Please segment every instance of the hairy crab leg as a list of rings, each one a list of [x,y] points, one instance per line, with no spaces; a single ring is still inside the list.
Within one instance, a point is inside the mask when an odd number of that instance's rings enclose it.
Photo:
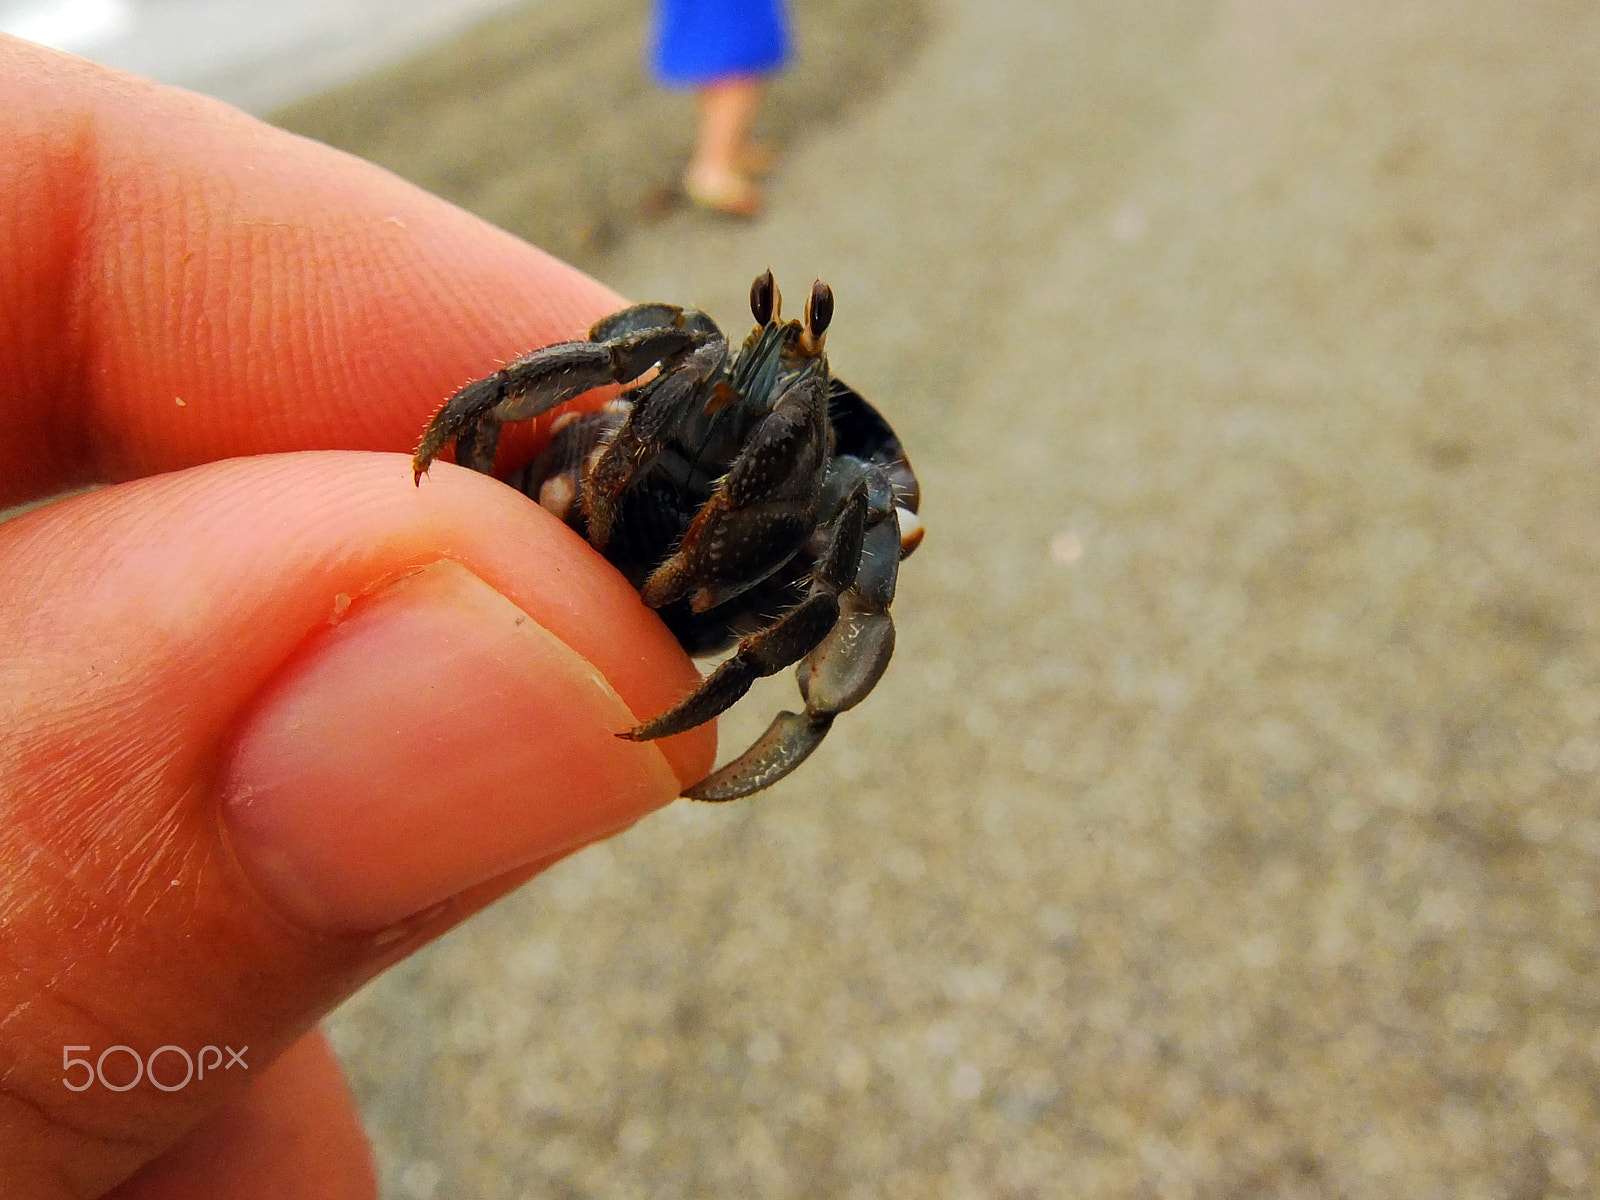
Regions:
[[[682,732],[712,719],[740,700],[757,679],[777,673],[814,650],[835,626],[839,616],[839,594],[853,584],[861,558],[867,513],[867,490],[862,486],[850,495],[832,522],[828,543],[815,567],[808,595],[775,624],[742,640],[734,654],[706,677],[696,689],[669,710],[621,736],[638,742]]]
[[[815,497],[823,476],[827,451],[826,399],[820,376],[810,374],[795,381],[762,421],[690,525],[676,551],[645,580],[640,594],[648,606],[658,609],[688,594],[693,611],[704,612],[757,585],[790,560],[814,530]]]
[[[839,617],[827,634],[799,666],[797,676],[806,707],[803,713],[782,712],[745,753],[682,793],[687,798],[715,802],[735,800],[765,789],[791,772],[819,746],[837,714],[855,706],[869,694],[886,669],[894,649],[894,627],[888,609],[894,595],[902,548],[898,517],[889,480],[880,469],[868,468],[874,504],[853,583],[839,599]],[[860,493],[863,485],[858,482],[852,496]]]
[[[591,544],[603,551],[610,539],[618,502],[626,489],[663,452],[675,428],[705,402],[705,385],[715,377],[726,362],[727,345],[719,333],[638,391],[625,421],[585,471],[580,492]]]
[[[709,340],[701,317],[670,305],[640,305],[604,319],[591,330],[588,341],[559,343],[536,350],[490,375],[466,386],[443,405],[427,427],[412,460],[417,481],[453,438],[463,464],[485,473],[490,469],[500,424],[533,418],[602,384],[631,382],[658,364],[667,369]]]

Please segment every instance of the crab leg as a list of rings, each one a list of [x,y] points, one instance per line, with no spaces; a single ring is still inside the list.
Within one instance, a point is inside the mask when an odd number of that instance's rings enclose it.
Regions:
[[[757,428],[683,536],[677,551],[655,570],[640,589],[645,604],[656,609],[687,595],[694,612],[704,612],[733,598],[767,578],[792,558],[816,527],[814,498],[823,474],[827,449],[826,399],[822,380],[813,374],[792,384]]]
[[[599,385],[631,382],[659,363],[665,367],[708,340],[706,332],[673,305],[639,305],[600,321],[590,332],[589,341],[560,343],[537,350],[461,390],[440,409],[427,428],[412,460],[417,481],[453,438],[462,464],[485,473],[490,470],[501,424],[533,418]]]
[[[868,499],[865,487],[854,490],[834,519],[826,547],[814,569],[811,586],[806,597],[775,624],[742,640],[734,654],[703,680],[697,688],[671,709],[621,736],[635,741],[650,740],[692,729],[726,711],[744,695],[757,679],[774,674],[812,652],[836,625],[840,611],[839,593],[851,587],[861,560]]]
[[[726,360],[726,343],[720,333],[685,357],[679,365],[640,388],[626,420],[585,472],[581,496],[590,542],[602,552],[610,539],[617,503],[625,490],[662,453],[675,427],[702,403],[702,386],[716,374]]]
[[[894,651],[895,629],[888,608],[893,599],[902,549],[897,519],[882,521],[867,531],[855,585],[840,598],[840,618],[826,637],[810,654],[796,674],[808,712],[834,714],[848,710],[861,702],[881,678]]]
[[[709,802],[722,802],[740,799],[767,788],[792,772],[818,747],[833,723],[833,714],[812,712],[808,709],[805,713],[780,712],[768,728],[744,754],[681,794],[686,798]]]
[[[874,523],[865,530],[854,582],[839,599],[837,621],[799,666],[797,674],[806,707],[803,713],[782,712],[746,752],[682,794],[686,797],[706,801],[726,801],[741,798],[768,787],[790,773],[819,746],[838,713],[855,706],[872,690],[886,669],[894,648],[894,627],[888,609],[894,595],[902,549],[897,513],[892,507],[892,489],[882,471],[873,469]],[[853,496],[864,490],[859,482]],[[890,510],[884,510],[886,491]]]

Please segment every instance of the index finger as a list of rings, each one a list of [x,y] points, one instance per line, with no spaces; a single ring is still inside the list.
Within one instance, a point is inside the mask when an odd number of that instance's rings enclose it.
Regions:
[[[90,482],[133,478],[232,456],[310,448],[411,449],[433,410],[462,385],[536,346],[573,337],[622,303],[614,294],[556,259],[369,164],[266,125],[211,99],[153,84],[0,34],[0,221],[0,501],[1,506]]]

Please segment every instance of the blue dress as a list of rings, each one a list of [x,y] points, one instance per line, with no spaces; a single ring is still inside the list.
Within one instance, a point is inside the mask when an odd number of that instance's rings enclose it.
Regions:
[[[782,0],[657,0],[654,66],[658,77],[669,86],[696,87],[731,77],[771,73],[785,64],[790,56],[790,37]]]

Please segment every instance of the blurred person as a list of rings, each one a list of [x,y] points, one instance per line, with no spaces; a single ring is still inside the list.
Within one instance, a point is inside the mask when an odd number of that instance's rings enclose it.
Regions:
[[[770,76],[788,63],[791,51],[788,23],[782,0],[658,0],[654,64],[658,76],[667,86],[696,89],[699,117],[696,144],[682,183],[686,194],[697,206],[729,215],[754,218],[762,210],[763,198],[752,178],[771,168],[773,153],[749,136]]]

